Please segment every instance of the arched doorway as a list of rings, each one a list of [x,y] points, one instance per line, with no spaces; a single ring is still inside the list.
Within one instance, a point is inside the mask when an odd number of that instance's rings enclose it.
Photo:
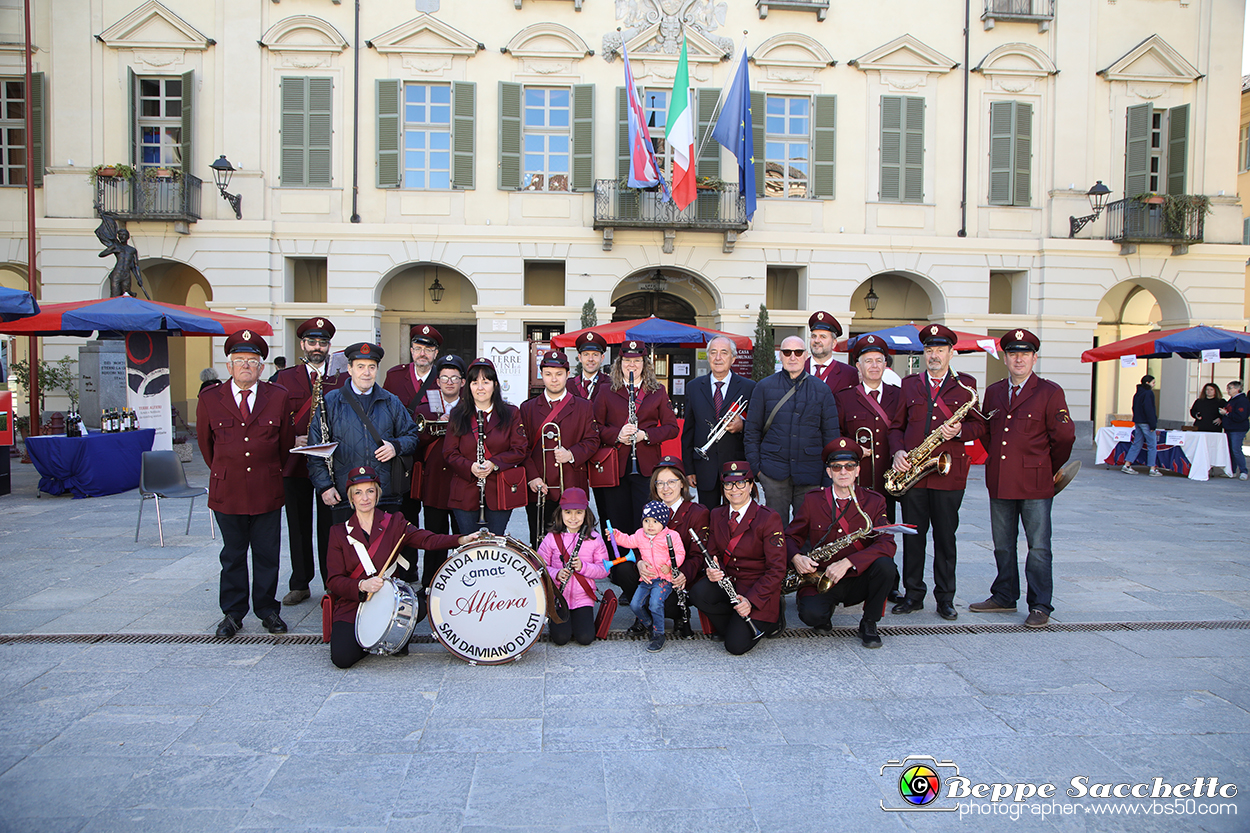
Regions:
[[[441,353],[458,355],[469,364],[477,355],[477,322],[473,306],[479,301],[476,289],[469,279],[454,269],[438,264],[411,264],[399,268],[379,284],[378,302],[384,307],[381,317],[382,344],[386,351],[383,370],[410,361],[408,330],[413,323],[429,324],[437,328],[444,339]]]
[[[1187,359],[1139,359],[1136,367],[1122,367],[1118,360],[1091,364],[1091,415],[1096,429],[1103,426],[1108,415],[1131,414],[1133,396],[1140,378],[1148,373],[1159,380],[1155,390],[1156,410],[1161,418],[1183,420],[1191,400],[1186,396],[1189,385]],[[1164,282],[1147,278],[1139,278],[1120,283],[1108,290],[1099,302],[1096,312],[1101,320],[1096,328],[1093,347],[1159,329],[1188,326],[1188,313],[1184,299],[1175,288]]]
[[[886,328],[927,322],[935,312],[940,313],[944,310],[943,299],[937,287],[924,279],[902,272],[885,272],[871,276],[852,291],[849,305],[854,314],[847,334],[853,336]],[[919,354],[904,354],[890,357],[892,369],[902,377],[917,372],[921,364]],[[869,292],[876,296],[875,309],[869,309]]]
[[[212,349],[213,339],[205,337],[172,337],[168,339],[170,367],[170,397],[172,406],[178,410],[183,419],[189,422],[193,420],[201,382],[199,373],[215,364]],[[184,263],[160,259],[140,261],[140,270],[144,285],[154,301],[202,309],[213,299],[211,284],[198,270]],[[102,297],[107,295],[107,285],[104,286]],[[142,295],[137,286],[132,291]]]
[[[29,341],[28,337],[0,336],[0,365],[3,369],[3,374],[0,374],[0,381],[7,380],[11,364],[15,361],[26,361],[29,357]],[[0,285],[5,288],[25,291],[29,289],[27,272],[23,264],[0,264]],[[38,273],[36,273],[36,296],[39,295],[40,286]]]

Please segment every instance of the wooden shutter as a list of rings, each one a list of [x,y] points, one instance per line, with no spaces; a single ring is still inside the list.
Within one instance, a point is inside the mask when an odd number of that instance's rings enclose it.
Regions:
[[[45,99],[45,77],[43,72],[33,72],[31,78],[31,89],[27,96],[27,104],[31,108],[32,126],[31,146],[32,150],[32,187],[42,187],[45,162],[46,131],[47,127]]]
[[[1126,117],[1126,154],[1125,197],[1133,198],[1147,192],[1149,188],[1150,138],[1153,110],[1152,104],[1147,103],[1128,107]]]
[[[180,141],[181,169],[184,173],[193,173],[193,125],[194,71],[188,71],[182,75],[181,91],[181,110]]]
[[[129,116],[130,120],[130,133],[129,152],[131,165],[137,169],[140,163],[139,152],[138,101],[137,77],[133,70],[128,67],[127,71]]]
[[[882,201],[901,201],[902,169],[901,159],[902,145],[902,98],[898,96],[882,96],[880,107],[881,126],[880,131],[880,174],[879,197]]]
[[[1014,167],[1013,204],[1019,206],[1031,206],[1031,145],[1032,123],[1032,104],[1023,102],[1015,102],[1014,137]]]
[[[903,178],[902,199],[906,202],[923,202],[924,134],[924,99],[917,97],[905,97],[903,111],[904,118],[903,131],[904,144],[903,161]]]
[[[814,101],[812,175],[810,196],[823,199],[835,199],[836,120],[836,95],[816,95]]]
[[[281,83],[280,104],[281,108],[280,135],[281,160],[280,165],[280,185],[284,187],[307,185],[306,164],[306,123],[307,77],[283,77]]]
[[[618,119],[617,142],[617,179],[622,183],[626,183],[628,178],[630,161],[630,151],[628,131],[628,95],[625,87],[620,85],[617,89],[617,113]]]
[[[452,82],[453,111],[452,138],[453,156],[452,187],[457,190],[475,190],[475,116],[476,84],[472,82]]]
[[[990,149],[989,204],[1008,205],[1012,204],[1013,186],[1012,188],[1014,139],[1014,101],[997,101],[990,104]]]
[[[377,148],[377,188],[400,188],[403,180],[402,167],[400,163],[402,136],[402,82],[397,79],[377,79],[375,83]]]
[[[308,86],[308,186],[328,186],[332,185],[331,164],[331,152],[332,120],[331,116],[333,83],[331,78],[310,78]]]
[[[697,132],[695,137],[696,151],[698,151],[700,142],[706,141],[698,155],[696,163],[696,175],[719,179],[721,175],[721,145],[709,135],[708,136],[721,90],[713,88],[701,88],[696,90],[697,110],[698,115]]]
[[[520,188],[521,178],[521,84],[501,81],[499,85],[499,188],[505,190],[516,190]]]
[[[1170,195],[1182,195],[1186,193],[1187,173],[1188,127],[1189,104],[1169,109],[1168,125],[1167,187],[1166,192]]]
[[[751,105],[753,144],[755,159],[754,167],[756,194],[757,198],[765,197],[765,182],[766,164],[765,160],[766,130],[765,120],[766,114],[766,93],[759,91],[751,91]]]
[[[572,89],[572,167],[571,190],[593,190],[594,182],[593,150],[594,140],[594,85],[574,85]]]

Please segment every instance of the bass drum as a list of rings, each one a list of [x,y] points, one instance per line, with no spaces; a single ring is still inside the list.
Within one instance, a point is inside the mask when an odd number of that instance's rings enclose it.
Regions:
[[[434,575],[428,591],[429,614],[432,633],[449,652],[473,665],[491,665],[508,663],[521,657],[539,637],[547,615],[547,573],[536,553],[524,544],[510,537],[488,536],[456,549]]]

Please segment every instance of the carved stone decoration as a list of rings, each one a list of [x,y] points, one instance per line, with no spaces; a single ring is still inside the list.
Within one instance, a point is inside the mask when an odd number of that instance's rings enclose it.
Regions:
[[[186,21],[156,0],[149,0],[110,26],[96,37],[110,48],[149,52],[165,49],[202,51],[216,43]]]
[[[1127,86],[1129,94],[1138,98],[1152,101],[1161,98],[1167,92],[1167,88],[1163,86],[1153,86],[1134,83],[1129,83]]]
[[[723,0],[615,0],[615,16],[622,30],[603,35],[603,58],[610,63],[621,51],[622,43],[633,44],[638,36],[651,29],[656,29],[654,38],[636,48],[639,53],[650,52],[676,56],[680,53],[682,29],[700,34],[722,51],[730,55],[734,49],[733,39],[710,34],[726,23],[727,3]]]
[[[135,64],[141,64],[156,69],[161,69],[173,66],[180,66],[184,63],[185,55],[185,50],[159,50],[137,50],[133,52]]]

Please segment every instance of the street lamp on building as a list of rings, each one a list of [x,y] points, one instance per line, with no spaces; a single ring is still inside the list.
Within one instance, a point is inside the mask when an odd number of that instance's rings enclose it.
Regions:
[[[1073,238],[1084,226],[1098,218],[1102,212],[1111,193],[1110,189],[1099,180],[1087,193],[1087,197],[1090,203],[1093,213],[1082,217],[1070,216],[1070,232],[1069,237]]]
[[[873,279],[870,277],[870,286],[864,300],[870,317],[871,319],[880,299],[876,294],[873,288]]]
[[[230,194],[226,189],[235,170],[225,156],[221,155],[210,167],[213,171],[214,179],[221,195],[233,209],[237,219],[241,219],[241,195]]]
[[[444,294],[445,290],[436,275],[433,283],[428,288],[433,304],[436,304],[440,303]]]

